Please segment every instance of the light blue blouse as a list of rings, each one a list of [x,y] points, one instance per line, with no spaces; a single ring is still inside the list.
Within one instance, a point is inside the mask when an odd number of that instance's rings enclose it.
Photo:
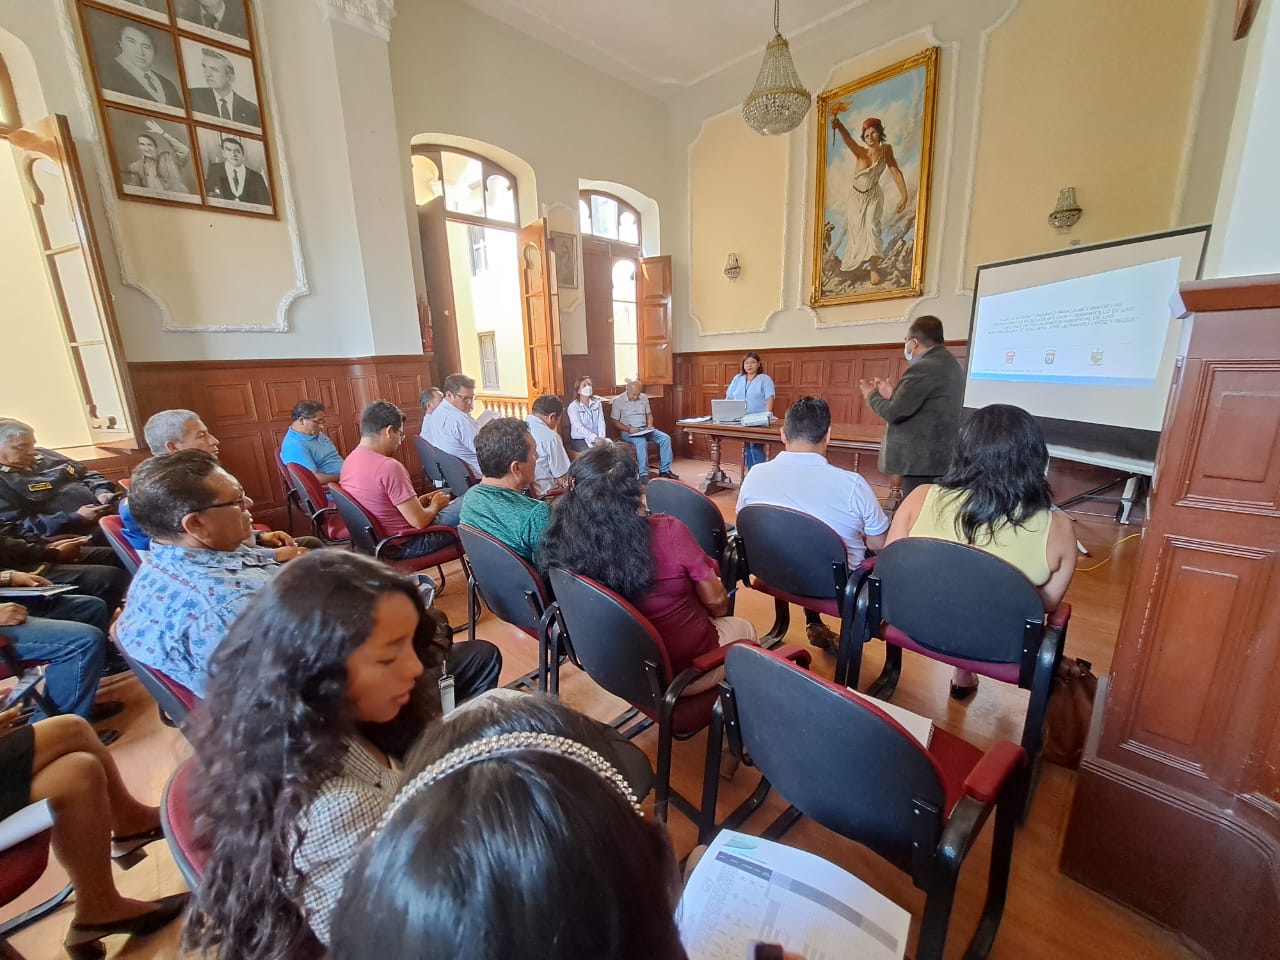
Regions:
[[[774,383],[768,374],[759,373],[749,383],[744,373],[739,373],[732,380],[725,395],[729,399],[746,400],[748,413],[757,413],[766,411],[766,401],[776,395]]]

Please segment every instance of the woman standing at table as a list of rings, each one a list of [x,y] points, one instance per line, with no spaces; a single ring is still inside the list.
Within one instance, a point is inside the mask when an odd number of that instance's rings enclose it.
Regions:
[[[763,364],[758,353],[751,351],[745,354],[742,363],[741,372],[734,377],[727,389],[726,399],[746,400],[746,413],[772,412],[775,395],[775,386],[771,377],[763,372]],[[744,443],[744,472],[765,459],[765,446],[759,443]]]

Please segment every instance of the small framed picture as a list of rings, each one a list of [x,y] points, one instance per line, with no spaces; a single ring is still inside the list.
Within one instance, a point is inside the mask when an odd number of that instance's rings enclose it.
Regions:
[[[249,57],[205,42],[182,37],[180,41],[189,107],[193,119],[260,134],[262,130],[260,103],[253,62]]]
[[[115,8],[125,12],[166,24],[169,22],[169,12],[166,0],[97,0],[101,5]]]
[[[95,8],[81,6],[85,35],[90,49],[99,91],[103,100],[181,117],[185,116],[185,102],[178,80],[177,58],[173,36],[169,29],[145,21]]]
[[[205,127],[197,127],[197,144],[203,172],[206,203],[211,206],[239,211],[271,215],[275,213],[269,169],[264,142],[260,139]]]
[[[200,204],[199,179],[190,130],[186,123],[148,115],[117,107],[108,107],[106,111],[108,140],[119,191],[125,195],[186,204]]]
[[[578,248],[579,236],[573,233],[549,232],[548,247],[554,253],[557,287],[577,289],[578,285]]]
[[[244,0],[174,0],[174,9],[178,26],[181,30],[244,48],[249,46],[248,16]]]

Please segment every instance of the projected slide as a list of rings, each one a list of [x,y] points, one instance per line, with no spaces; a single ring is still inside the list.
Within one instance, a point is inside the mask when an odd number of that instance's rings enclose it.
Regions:
[[[1170,297],[1178,288],[1181,258],[1170,258],[1081,277],[985,296],[977,302],[968,373],[970,380],[993,380],[1088,384],[1122,387],[1147,387],[1155,384],[1170,323]]]

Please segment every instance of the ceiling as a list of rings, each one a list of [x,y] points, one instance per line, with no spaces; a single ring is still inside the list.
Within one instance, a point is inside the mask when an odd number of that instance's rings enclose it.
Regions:
[[[650,92],[667,97],[740,60],[759,60],[772,33],[773,2],[762,0],[560,0],[465,0],[470,6],[593,67]],[[781,6],[781,32],[789,39],[867,0],[784,0]]]

